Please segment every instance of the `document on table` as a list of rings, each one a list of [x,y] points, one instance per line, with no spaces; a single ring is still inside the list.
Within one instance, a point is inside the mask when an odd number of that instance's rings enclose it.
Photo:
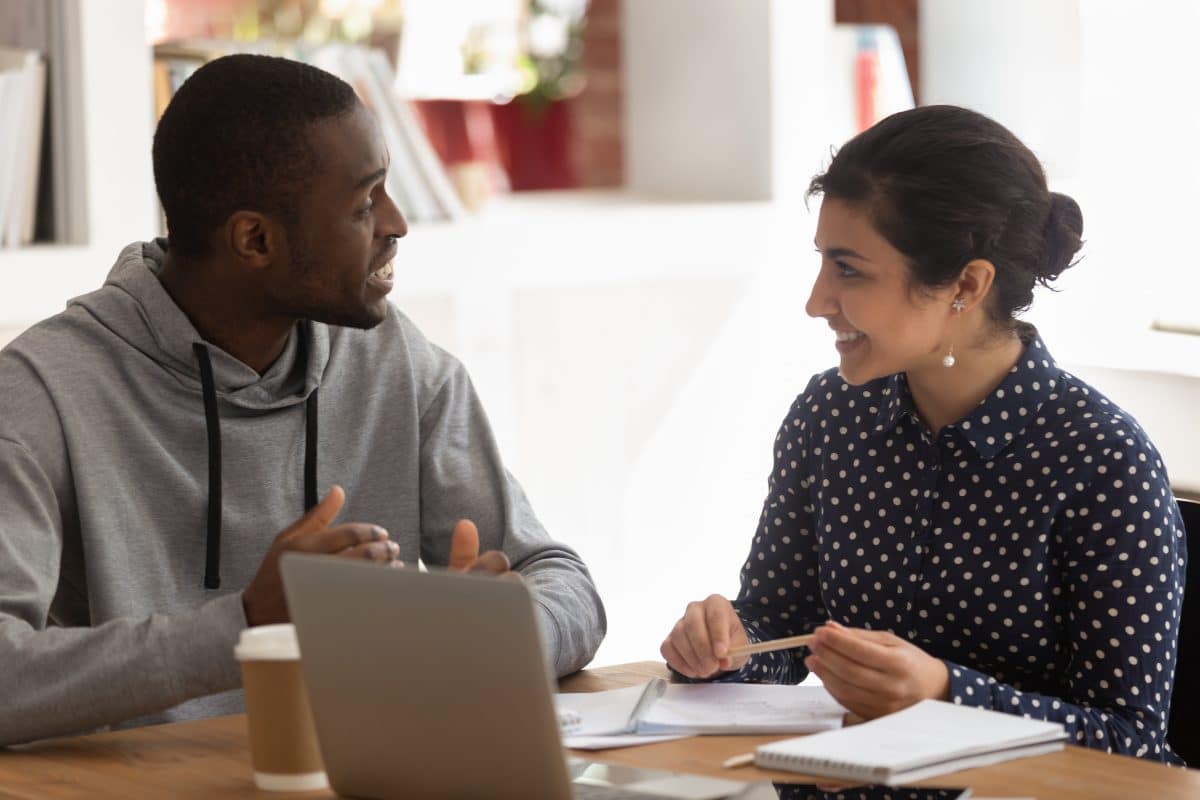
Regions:
[[[560,694],[556,696],[556,705],[563,718],[573,720],[564,730],[566,746],[579,749],[626,746],[694,735],[726,734],[808,733],[839,728],[846,710],[835,701],[823,687],[810,686],[717,683],[707,684],[668,684],[665,680],[655,679],[646,684],[603,692]]]
[[[823,687],[767,684],[672,684],[640,717],[637,731],[651,733],[742,734],[808,733],[840,728],[846,711]]]

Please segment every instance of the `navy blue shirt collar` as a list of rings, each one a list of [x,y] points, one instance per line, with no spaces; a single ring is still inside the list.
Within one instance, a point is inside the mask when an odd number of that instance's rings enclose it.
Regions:
[[[1027,342],[1021,356],[1002,382],[967,416],[943,429],[954,432],[984,459],[994,459],[1034,419],[1045,402],[1054,396],[1061,380],[1062,372],[1038,335],[1034,334]],[[882,404],[876,416],[875,432],[879,434],[892,432],[900,421],[907,419],[924,432],[927,428],[919,416],[904,374],[898,373],[884,380],[880,394]]]

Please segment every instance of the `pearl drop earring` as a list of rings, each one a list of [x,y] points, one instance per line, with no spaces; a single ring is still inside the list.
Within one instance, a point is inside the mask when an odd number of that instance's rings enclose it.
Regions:
[[[947,354],[942,360],[942,365],[947,368],[953,367],[956,363],[956,359],[953,353],[953,345],[951,345]],[[952,308],[955,312],[960,313],[965,309],[965,302],[960,298],[956,298],[952,303]]]

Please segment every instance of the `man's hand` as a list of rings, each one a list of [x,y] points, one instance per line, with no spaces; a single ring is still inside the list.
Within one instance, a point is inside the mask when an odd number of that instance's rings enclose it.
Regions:
[[[683,617],[678,621],[659,650],[670,667],[688,678],[707,678],[719,672],[739,669],[747,662],[747,657],[731,658],[727,655],[731,648],[747,645],[749,641],[742,623],[729,600],[715,593],[703,601],[689,603]]]
[[[845,627],[835,622],[829,622],[816,630],[813,640],[809,643],[810,654],[805,660],[805,666],[819,677],[830,694],[848,710],[867,720],[906,708],[924,699],[948,700],[949,694],[949,674],[944,662],[931,656],[915,645],[888,632]]]
[[[330,528],[330,524],[340,511],[345,501],[345,492],[335,485],[322,500],[294,523],[277,535],[253,579],[243,592],[242,599],[248,624],[252,626],[286,622],[290,620],[279,572],[279,559],[284,552],[322,553],[354,558],[363,558],[383,564],[397,563],[398,545],[388,539],[388,532],[379,526],[362,523],[346,523]]]
[[[519,580],[519,574],[511,571],[508,558],[502,551],[492,550],[479,554],[479,537],[476,525],[469,520],[463,519],[456,524],[452,534],[448,566],[451,571],[478,573]]]

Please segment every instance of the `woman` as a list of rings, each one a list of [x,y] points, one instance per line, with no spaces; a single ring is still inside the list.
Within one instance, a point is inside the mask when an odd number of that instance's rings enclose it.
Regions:
[[[796,683],[811,670],[847,709],[869,720],[931,697],[1063,723],[1075,743],[1178,764],[1165,739],[1174,668],[1185,552],[1182,525],[1159,454],[1135,420],[1088,385],[1058,367],[1034,329],[1014,318],[1031,303],[1034,283],[1047,284],[1070,266],[1081,244],[1082,216],[1073,199],[1050,191],[1034,155],[1000,124],[964,108],[921,107],[891,116],[847,143],[808,192],[824,195],[815,239],[822,263],[805,311],[826,321],[836,336],[840,367],[815,377],[793,405],[777,436],[769,491],[735,603],[716,595],[690,605],[661,647],[669,666],[687,678]],[[733,646],[816,631],[809,648],[730,658]]]

